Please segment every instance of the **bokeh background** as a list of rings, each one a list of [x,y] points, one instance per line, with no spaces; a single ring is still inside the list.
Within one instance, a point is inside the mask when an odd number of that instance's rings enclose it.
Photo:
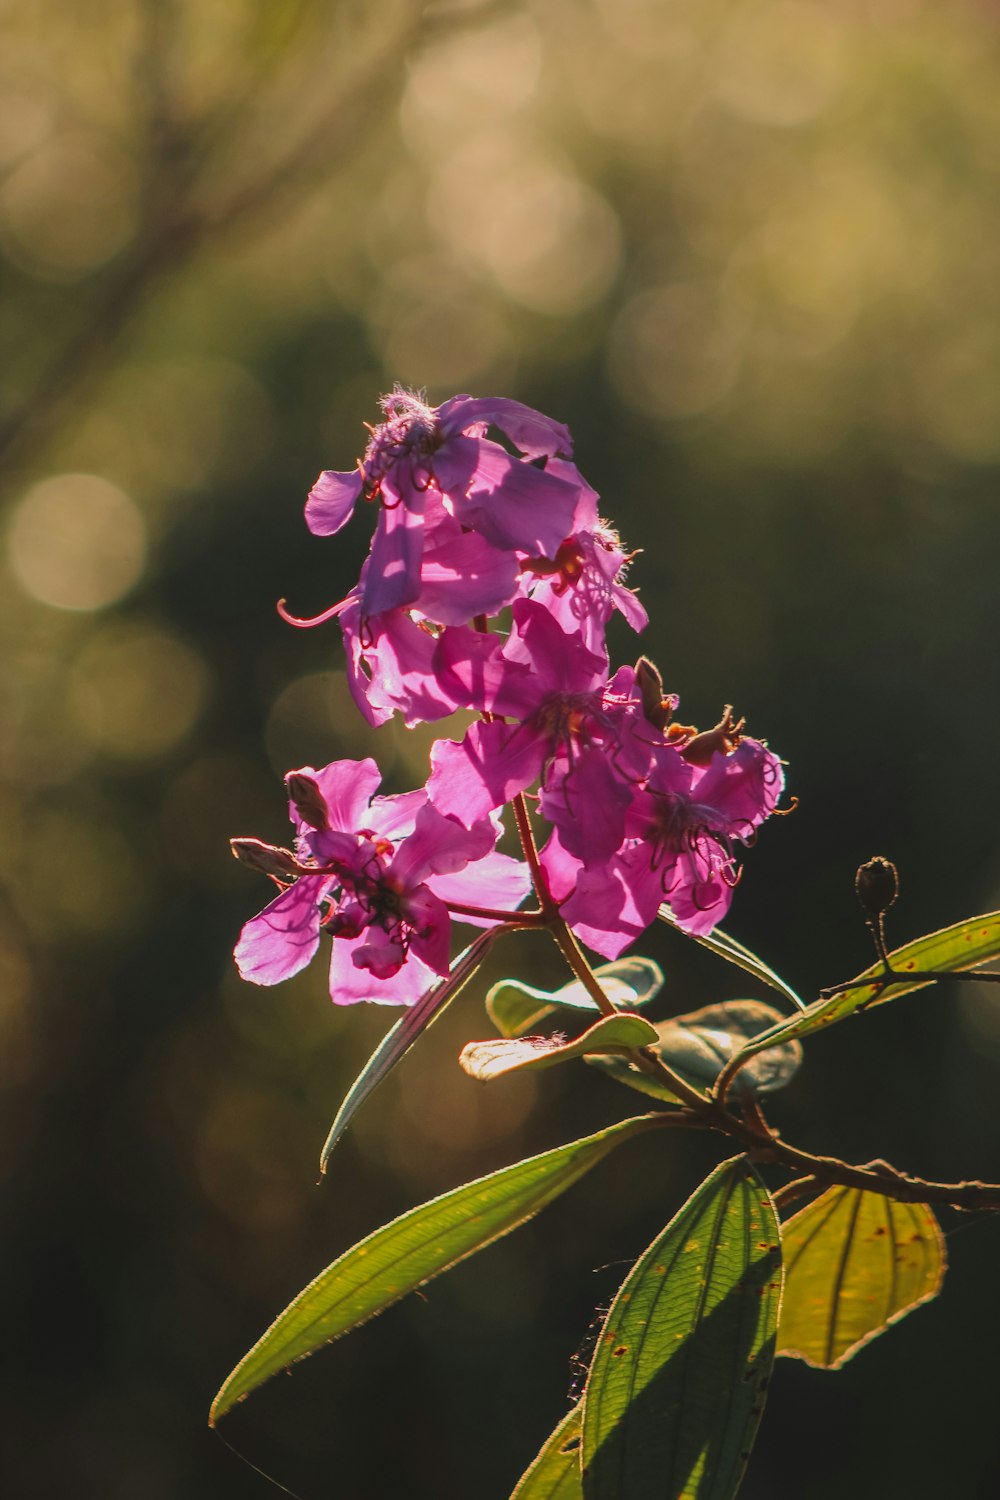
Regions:
[[[0,13],[3,468],[0,767],[5,901],[0,927],[9,1495],[247,1500],[277,1492],[205,1428],[209,1399],[232,1365],[303,1282],[363,1233],[424,1197],[625,1114],[635,1099],[582,1067],[482,1088],[456,1069],[459,1045],[489,1031],[474,985],[368,1107],[317,1188],[316,1155],[336,1106],[390,1018],[376,1008],[333,1009],[318,969],[273,992],[240,985],[230,961],[236,931],[267,893],[226,851],[230,834],[285,838],[281,772],[299,764],[375,752],[393,790],[423,781],[427,735],[364,728],[346,694],[337,626],[301,634],[280,623],[273,601],[312,613],[347,591],[368,546],[363,522],[327,543],[307,535],[300,506],[318,469],[351,465],[380,392],[399,379],[439,400],[456,391],[516,395],[572,425],[580,463],[631,546],[652,623],[643,644],[698,723],[731,701],[785,758],[799,808],[753,850],[727,926],[811,994],[869,960],[851,881],[859,860],[884,852],[902,868],[895,941],[1000,904],[997,659],[1000,432],[1000,14],[988,0],[524,0],[511,4],[198,0],[7,0]],[[594,1318],[635,1256],[720,1154],[715,1142],[639,1141],[526,1229],[262,1391],[225,1423],[225,1438],[305,1500],[501,1500],[566,1406]],[[945,1293],[833,1377],[781,1361],[745,1496],[995,1495],[1000,1483],[996,1220],[951,1217]],[[988,988],[940,986],[818,1038],[773,1118],[794,1141],[943,1178],[1000,1177],[1000,1009]],[[660,1015],[747,992],[739,976],[664,929],[642,945],[669,973]],[[499,953],[488,971],[561,983],[558,959],[539,938]]]

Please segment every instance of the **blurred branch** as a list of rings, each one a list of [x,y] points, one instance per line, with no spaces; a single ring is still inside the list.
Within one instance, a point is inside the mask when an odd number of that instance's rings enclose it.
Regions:
[[[508,2],[428,10],[425,0],[405,0],[391,26],[381,12],[369,24],[367,49],[361,41],[344,42],[342,50],[358,60],[337,95],[300,134],[227,196],[204,184],[215,158],[238,144],[257,106],[262,69],[230,115],[204,122],[197,131],[185,124],[176,93],[177,12],[172,0],[139,0],[142,23],[134,70],[142,120],[144,168],[139,227],[128,249],[96,279],[92,302],[81,325],[54,351],[30,395],[0,426],[0,465],[8,470],[28,464],[43,442],[48,440],[90,384],[105,372],[129,328],[167,278],[180,272],[206,247],[306,198],[310,189],[352,160],[370,123],[381,118],[401,91],[405,64],[412,54],[442,34],[484,22],[507,10]],[[299,5],[269,56],[285,56],[310,8]]]

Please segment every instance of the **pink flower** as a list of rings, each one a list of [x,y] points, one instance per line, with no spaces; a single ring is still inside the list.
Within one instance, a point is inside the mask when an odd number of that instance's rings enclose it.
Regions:
[[[416,603],[421,593],[421,563],[426,539],[428,495],[437,492],[451,517],[495,549],[552,557],[570,530],[577,499],[577,485],[530,462],[572,452],[569,430],[516,401],[457,396],[434,409],[413,393],[397,388],[380,403],[387,419],[372,431],[369,445],[356,470],[321,473],[306,503],[306,519],[311,530],[318,535],[335,535],[348,521],[361,494],[382,502],[360,606],[365,617]],[[484,435],[491,424],[504,432],[523,457],[515,457]]]
[[[735,845],[751,843],[757,827],[773,812],[785,783],[779,758],[756,740],[743,737],[731,752],[714,751],[704,766],[684,758],[684,747],[665,744],[653,749],[649,777],[635,792],[625,816],[625,839],[610,861],[586,863],[567,846],[575,837],[570,810],[551,804],[548,811],[557,829],[542,855],[557,900],[565,898],[562,915],[584,941],[607,957],[615,957],[653,921],[661,903],[667,902],[682,929],[696,936],[709,932],[726,915],[738,877]]]
[[[483,816],[541,778],[544,785],[570,763],[576,766],[597,824],[629,802],[631,793],[620,788],[614,762],[605,743],[611,729],[604,708],[606,658],[587,649],[579,634],[565,631],[541,602],[521,599],[513,605],[514,628],[508,638],[466,630],[446,632],[439,643],[436,659],[439,684],[457,706],[476,709],[497,717],[472,725],[461,743],[443,740],[434,745],[428,790],[434,806],[467,822]],[[620,821],[609,850],[616,848],[621,836]]]
[[[244,926],[234,953],[242,977],[259,984],[272,985],[301,971],[317,952],[322,929],[333,936],[330,975],[331,996],[339,1005],[364,1000],[393,1004],[413,1004],[437,975],[449,973],[450,901],[515,910],[527,894],[531,884],[526,867],[494,851],[500,822],[486,818],[469,828],[431,807],[423,790],[394,797],[374,797],[381,778],[374,760],[335,762],[317,771],[307,767],[287,775],[291,817],[296,829],[295,851],[276,849],[253,840],[233,840],[235,853],[279,881],[292,880],[266,908]],[[466,916],[460,919],[490,926],[489,920]]]
[[[522,585],[534,600],[544,604],[566,631],[578,631],[587,648],[598,653],[605,651],[604,630],[613,611],[617,609],[636,632],[643,631],[649,619],[636,594],[623,583],[632,554],[624,552],[616,532],[598,516],[598,497],[569,462],[557,459],[548,462],[546,471],[578,484],[578,499],[571,533],[564,538],[553,558],[524,558],[522,562]]]

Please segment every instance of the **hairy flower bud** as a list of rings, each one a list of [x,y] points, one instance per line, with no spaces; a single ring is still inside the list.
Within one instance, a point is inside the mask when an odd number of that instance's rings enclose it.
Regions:
[[[288,772],[285,778],[285,785],[290,799],[296,809],[299,819],[310,827],[321,832],[329,828],[329,817],[327,805],[316,781],[311,776],[299,771]]]
[[[293,852],[280,846],[274,846],[252,837],[230,839],[231,851],[236,858],[251,868],[267,875],[282,879],[294,878],[302,872]]]
[[[635,679],[641,695],[642,709],[644,718],[657,729],[664,730],[669,725],[671,717],[678,704],[678,698],[672,694],[664,694],[662,677],[657,667],[648,657],[640,656],[635,665]]]
[[[894,903],[898,894],[898,875],[895,865],[885,857],[875,856],[858,868],[855,879],[855,889],[860,903],[870,917],[878,917]]]

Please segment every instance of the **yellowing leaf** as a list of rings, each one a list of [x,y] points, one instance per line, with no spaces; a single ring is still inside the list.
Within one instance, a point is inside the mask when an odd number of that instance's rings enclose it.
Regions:
[[[939,1291],[946,1266],[945,1241],[929,1206],[897,1202],[878,1194],[840,1186],[831,1188],[781,1226],[786,1279],[778,1335],[777,1353],[797,1357],[819,1368],[837,1369],[866,1343]]]

